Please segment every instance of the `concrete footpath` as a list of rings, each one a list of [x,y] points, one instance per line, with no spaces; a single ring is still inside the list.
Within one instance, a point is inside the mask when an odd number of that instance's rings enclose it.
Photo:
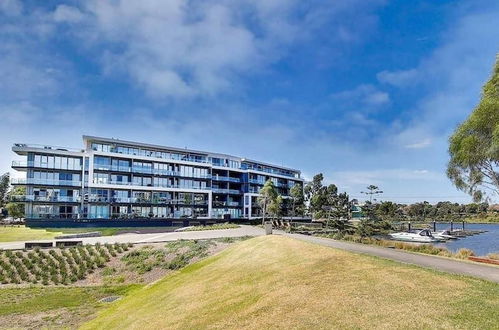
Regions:
[[[352,252],[370,255],[384,258],[404,263],[411,264],[449,273],[471,276],[499,283],[499,267],[497,266],[468,262],[433,256],[411,253],[399,250],[363,244],[339,241],[330,239],[298,234],[290,234],[278,231],[277,233],[281,235],[329,247],[336,248]]]
[[[111,236],[107,236],[80,238],[62,239],[64,241],[82,241],[83,244],[91,244],[102,243],[100,244],[120,242],[121,243],[135,243],[133,244],[145,243],[164,242],[173,241],[181,239],[206,239],[230,237],[257,236],[264,235],[265,233],[264,229],[252,226],[241,225],[240,228],[230,229],[211,230],[199,231],[169,232],[159,233],[137,234],[133,233]],[[25,241],[18,241],[14,242],[10,242],[0,243],[0,249],[23,249]],[[61,241],[53,239],[54,240],[31,240],[29,241],[44,242],[48,242]]]

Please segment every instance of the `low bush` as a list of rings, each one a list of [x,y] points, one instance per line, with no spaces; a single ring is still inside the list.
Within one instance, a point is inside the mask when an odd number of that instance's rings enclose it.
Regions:
[[[227,223],[223,223],[221,224],[217,224],[202,226],[204,225],[199,226],[195,226],[187,228],[183,231],[196,231],[213,230],[226,229],[230,229],[239,228],[240,226],[235,224]]]

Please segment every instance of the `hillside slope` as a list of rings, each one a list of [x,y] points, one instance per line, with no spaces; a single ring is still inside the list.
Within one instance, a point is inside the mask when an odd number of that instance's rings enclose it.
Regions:
[[[499,285],[479,280],[449,275],[371,257],[353,254],[279,236],[265,236],[242,242],[213,257],[192,265],[180,271],[115,303],[83,327],[89,328],[207,328],[349,328],[492,328],[499,324]]]

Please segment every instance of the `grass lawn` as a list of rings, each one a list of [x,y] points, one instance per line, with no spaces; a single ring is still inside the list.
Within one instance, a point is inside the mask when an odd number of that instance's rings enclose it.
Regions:
[[[2,226],[0,229],[0,242],[22,241],[25,240],[36,240],[53,239],[54,237],[63,234],[59,231],[48,231],[44,229],[32,229],[28,227],[22,226]]]
[[[99,300],[105,297],[112,296],[124,296],[140,286],[134,285],[126,286],[104,287],[63,287],[39,288],[41,287],[0,289],[0,328],[10,328],[14,325],[20,328],[31,328],[35,329],[49,326],[50,328],[57,327],[74,328],[82,322],[89,319],[100,309],[106,306],[105,302],[100,304]]]
[[[23,226],[4,226],[0,228],[0,242],[6,242],[30,240],[37,240],[52,239],[57,236],[64,234],[70,234],[100,231],[103,236],[111,236],[116,234],[117,232],[127,230],[154,229],[168,229],[168,227],[96,227],[68,228],[38,228],[34,229]]]
[[[447,329],[466,328],[485,329],[496,328],[499,323],[499,284],[453,275],[446,274],[368,256],[354,254],[279,236],[263,236],[238,243],[219,254],[189,266],[174,274],[152,285],[138,290],[102,311],[97,318],[84,325],[86,329],[147,328],[167,329],[184,328],[367,328],[371,329],[390,328],[406,329],[437,328]]]

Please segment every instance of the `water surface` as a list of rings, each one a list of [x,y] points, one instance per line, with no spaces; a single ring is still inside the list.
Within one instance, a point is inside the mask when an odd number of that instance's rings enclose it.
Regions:
[[[450,240],[443,243],[438,243],[433,245],[444,247],[454,252],[455,252],[461,248],[467,248],[473,250],[476,255],[486,255],[489,253],[499,253],[499,224],[471,224],[465,223],[465,230],[484,230],[488,232],[480,234],[457,239],[458,240]],[[450,225],[447,223],[437,223],[437,230],[450,229]],[[454,229],[461,229],[461,224],[457,223],[454,224]]]

